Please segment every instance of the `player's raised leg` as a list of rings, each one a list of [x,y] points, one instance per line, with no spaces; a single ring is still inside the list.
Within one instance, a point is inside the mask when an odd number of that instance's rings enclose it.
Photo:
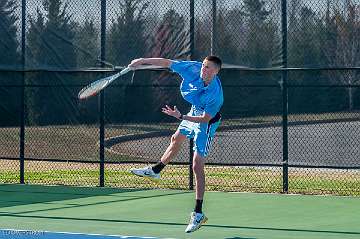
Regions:
[[[171,141],[168,147],[161,158],[161,160],[153,166],[149,166],[144,168],[136,169],[132,169],[131,172],[136,175],[139,176],[157,180],[160,179],[160,173],[163,168],[177,155],[181,148],[181,146],[186,137],[185,135],[181,134],[179,130],[178,130],[171,136]]]

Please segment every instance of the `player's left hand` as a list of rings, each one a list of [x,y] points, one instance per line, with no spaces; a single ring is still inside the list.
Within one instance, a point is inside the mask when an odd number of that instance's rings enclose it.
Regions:
[[[178,119],[180,119],[180,118],[182,115],[179,110],[178,110],[176,106],[175,105],[173,109],[167,105],[166,104],[164,108],[162,108],[162,112],[170,116],[174,117]]]

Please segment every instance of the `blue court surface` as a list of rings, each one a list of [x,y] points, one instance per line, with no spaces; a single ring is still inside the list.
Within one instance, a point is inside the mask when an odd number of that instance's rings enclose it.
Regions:
[[[111,235],[89,234],[76,233],[58,232],[36,231],[23,230],[19,230],[3,229],[5,230],[0,230],[0,239],[159,239],[155,237],[141,237],[131,236]],[[168,239],[172,239],[170,238],[165,238]]]

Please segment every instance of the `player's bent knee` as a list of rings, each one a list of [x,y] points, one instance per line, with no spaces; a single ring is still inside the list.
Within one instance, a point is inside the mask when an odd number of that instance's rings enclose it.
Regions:
[[[175,145],[183,143],[182,142],[182,141],[179,135],[175,134],[173,134],[171,138],[171,144]]]

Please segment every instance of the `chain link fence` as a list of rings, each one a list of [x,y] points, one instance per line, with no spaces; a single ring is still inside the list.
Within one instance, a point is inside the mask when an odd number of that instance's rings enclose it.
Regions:
[[[168,71],[145,70],[129,74],[112,84],[101,95],[79,102],[76,95],[82,87],[95,80],[113,74],[116,70],[113,66],[125,66],[133,59],[139,57],[164,57],[174,59],[202,60],[206,55],[215,54],[221,57],[225,63],[220,75],[224,91],[223,121],[206,162],[207,190],[275,192],[352,195],[360,195],[359,108],[359,68],[360,54],[359,1],[325,1],[321,2],[272,0],[216,1],[188,1],[104,0],[100,1],[22,0],[5,0],[0,3],[0,31],[5,40],[0,43],[1,56],[0,109],[1,113],[0,164],[0,183],[61,184],[68,185],[190,189],[192,185],[190,142],[185,142],[179,154],[165,170],[160,183],[156,184],[131,175],[128,169],[155,163],[162,155],[179,123],[161,113],[162,105],[176,105],[183,113],[190,109],[179,94],[180,77]]]

